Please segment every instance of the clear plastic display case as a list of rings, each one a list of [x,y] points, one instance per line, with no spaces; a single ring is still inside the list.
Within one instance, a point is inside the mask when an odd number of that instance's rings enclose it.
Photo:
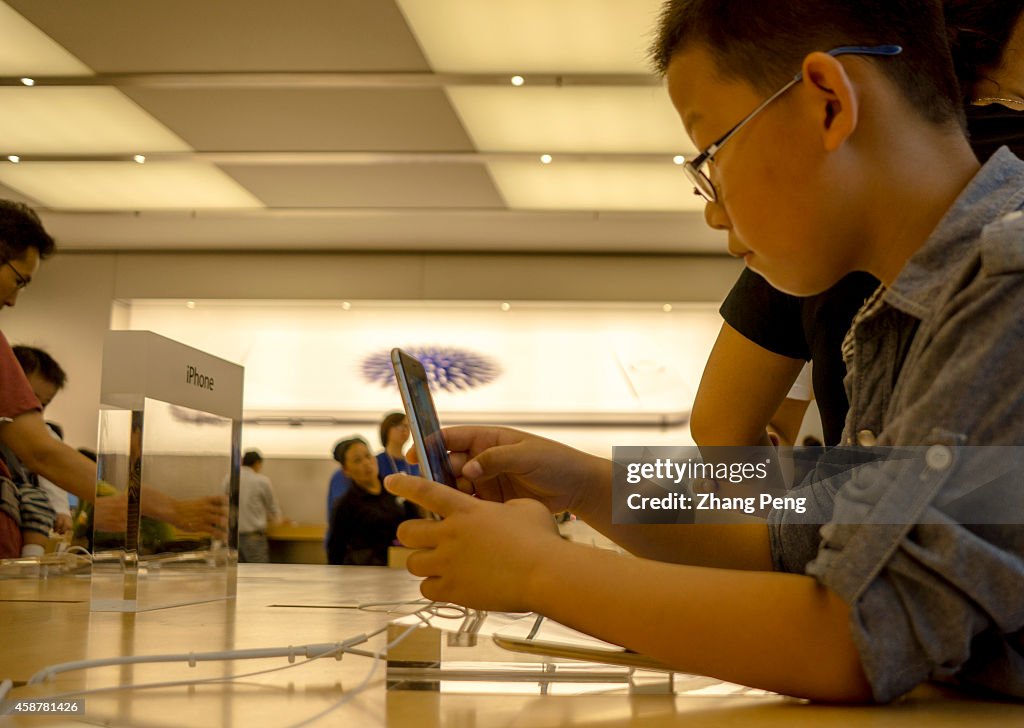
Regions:
[[[137,611],[234,597],[237,556],[238,477],[242,395],[242,368],[151,332],[110,332],[105,343],[97,458],[97,498],[90,520],[93,557],[91,605],[92,611]]]

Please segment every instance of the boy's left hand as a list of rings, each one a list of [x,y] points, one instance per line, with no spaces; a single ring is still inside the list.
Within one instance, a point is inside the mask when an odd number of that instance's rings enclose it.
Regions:
[[[384,480],[388,490],[442,516],[443,520],[412,520],[401,523],[397,535],[404,546],[420,550],[408,557],[407,568],[413,575],[426,577],[421,586],[421,592],[427,599],[456,603],[482,610],[519,612],[532,610],[533,582],[539,571],[554,558],[563,543],[547,507],[532,499],[517,499],[502,503],[484,501],[420,477],[392,474]]]

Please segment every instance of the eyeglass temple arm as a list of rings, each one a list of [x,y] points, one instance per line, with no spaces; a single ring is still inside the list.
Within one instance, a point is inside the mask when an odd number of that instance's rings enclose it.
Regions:
[[[706,160],[714,155],[720,147],[766,107],[802,80],[802,71],[796,73],[793,78],[763,102],[722,137],[710,146],[692,162],[693,166],[699,168]],[[851,54],[863,55],[892,56],[900,54],[904,48],[898,45],[882,45],[880,46],[843,46],[827,51],[828,55],[835,56]]]

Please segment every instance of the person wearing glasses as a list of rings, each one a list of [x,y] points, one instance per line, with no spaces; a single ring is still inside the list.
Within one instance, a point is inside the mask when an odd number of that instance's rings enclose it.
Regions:
[[[782,293],[750,268],[745,268],[720,309],[724,322],[702,377],[691,414],[690,431],[698,445],[766,445],[769,434],[777,433],[783,445],[795,442],[808,406],[807,398],[786,395],[805,362],[812,362],[813,388],[826,445],[839,445],[848,406],[843,380],[847,370],[842,358],[842,342],[856,313],[880,283],[867,272],[853,272],[824,293],[802,298]],[[1024,154],[1024,47],[1023,5],[1017,0],[945,0],[944,9],[955,69],[963,91],[970,143],[981,162],[986,161],[1005,144],[1019,156]]]
[[[42,408],[8,342],[0,330],[0,443],[10,449],[25,467],[86,501],[95,502],[96,468],[94,463],[62,442],[53,438],[43,419]],[[54,253],[57,246],[33,210],[23,204],[0,199],[0,309],[15,306],[22,291],[30,284],[42,261]],[[145,513],[183,529],[224,535],[226,526],[226,497],[218,496],[189,500],[174,500],[155,491],[147,495]],[[20,556],[23,543],[21,530],[22,518],[17,489],[6,466],[0,461],[0,559]],[[112,526],[108,530],[123,530],[126,498],[111,497],[97,509],[97,519]],[[52,523],[53,513],[51,508],[48,517]],[[38,513],[39,518],[46,518],[46,513]]]
[[[708,224],[727,233],[729,252],[781,290],[800,297],[825,292],[853,271],[867,271],[883,284],[856,316],[845,342],[850,406],[843,435],[870,431],[878,445],[919,446],[928,456],[910,466],[882,451],[865,465],[811,484],[806,516],[776,508],[762,524],[661,525],[618,522],[611,462],[517,430],[483,427],[448,428],[444,434],[459,480],[458,491],[409,475],[390,475],[385,487],[444,518],[403,523],[397,535],[414,553],[406,562],[425,597],[492,611],[536,611],[569,626],[650,656],[673,668],[796,696],[826,701],[889,702],[929,679],[1024,697],[1024,523],[1011,498],[1003,522],[956,521],[942,509],[972,477],[968,445],[1024,445],[1024,162],[1003,148],[981,167],[966,139],[961,99],[938,0],[669,0],[661,13],[653,55],[687,133],[702,153],[685,168],[705,201]],[[550,513],[570,510],[640,559],[561,540],[551,524]]]
[[[30,283],[41,259],[49,256],[55,248],[52,238],[46,233],[34,212],[22,204],[0,199],[0,308],[15,306],[19,295]],[[19,557],[24,551],[30,555],[41,551],[56,515],[42,491],[14,481],[6,463],[0,456],[0,558]],[[48,440],[50,436],[41,416],[41,407],[7,339],[0,330],[0,443],[7,445],[8,423],[35,413]]]

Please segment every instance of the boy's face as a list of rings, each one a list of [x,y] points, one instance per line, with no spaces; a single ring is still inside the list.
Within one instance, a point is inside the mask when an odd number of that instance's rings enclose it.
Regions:
[[[708,173],[717,190],[717,201],[706,203],[705,216],[710,227],[727,231],[729,254],[743,258],[747,266],[766,277],[778,289],[797,295],[813,295],[829,288],[849,270],[835,238],[837,195],[828,195],[827,161],[815,117],[801,95],[807,93],[799,83],[767,107],[726,142],[709,166]],[[687,132],[699,150],[707,149],[768,97],[741,80],[721,78],[710,55],[699,45],[678,50],[667,70],[668,92]]]

